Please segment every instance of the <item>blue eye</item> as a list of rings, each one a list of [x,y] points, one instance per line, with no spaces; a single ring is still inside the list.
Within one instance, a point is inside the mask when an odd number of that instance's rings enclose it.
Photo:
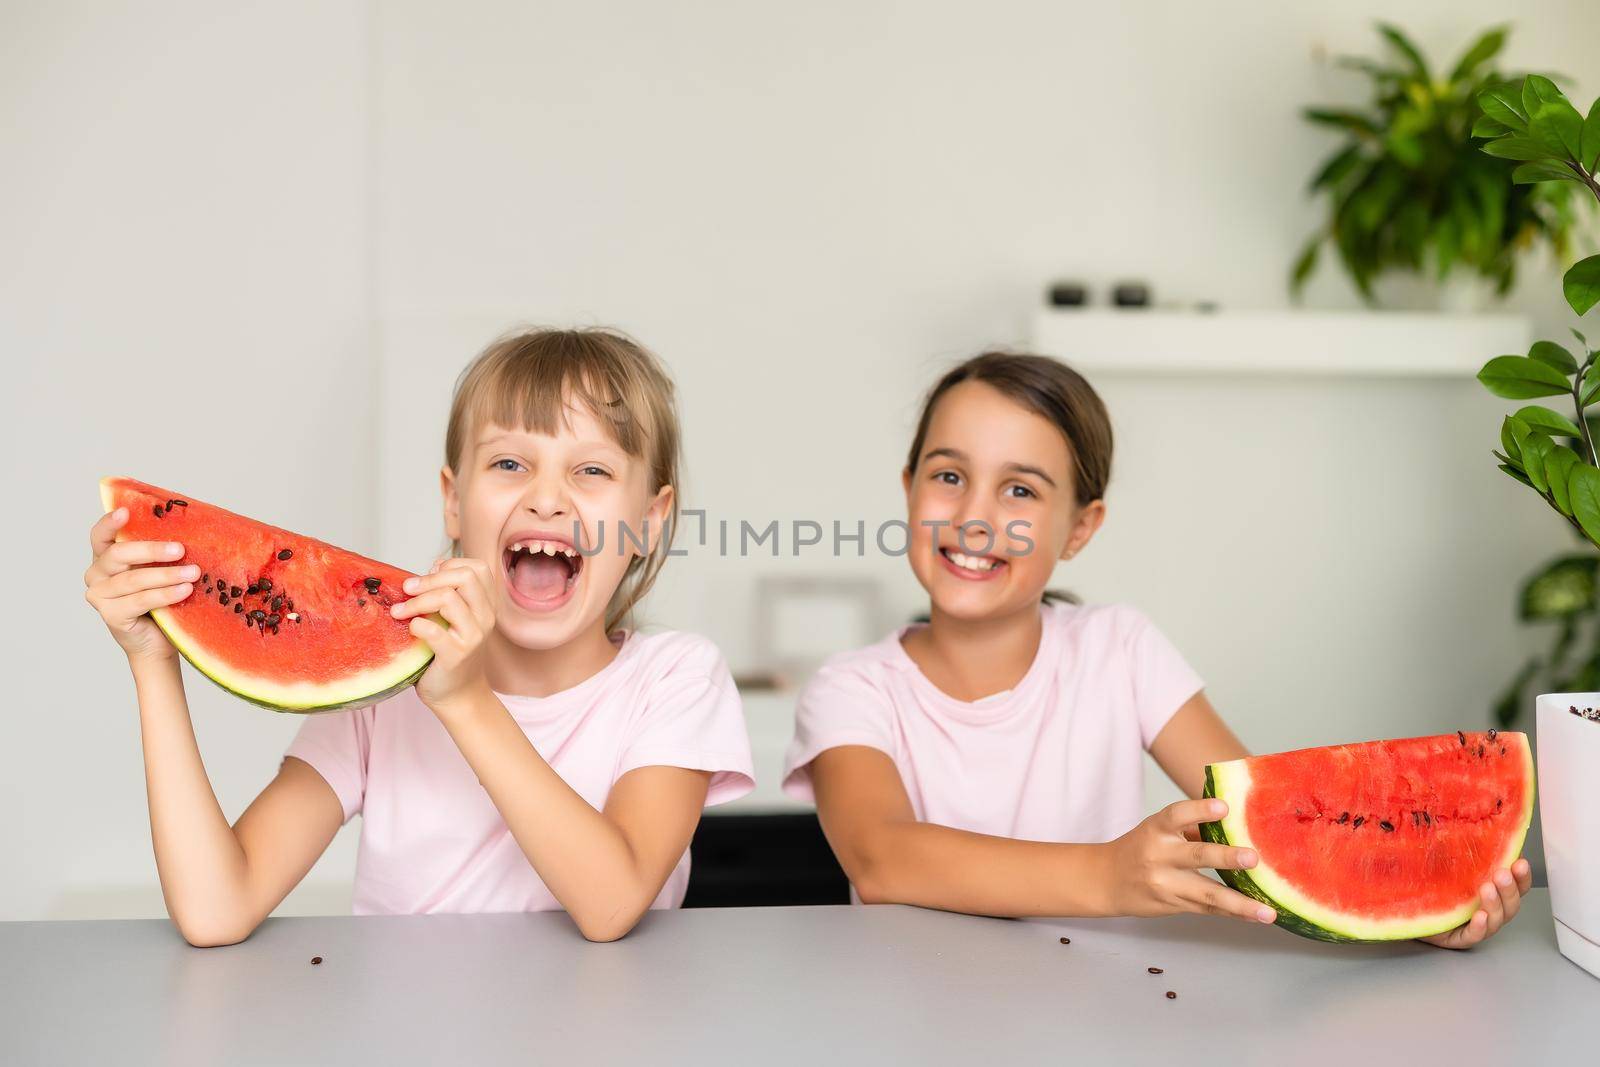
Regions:
[[[520,469],[521,465],[516,460],[508,458],[503,458],[495,461],[490,465],[494,469],[503,470],[512,471],[510,470]],[[502,466],[504,464],[510,464],[510,467]]]

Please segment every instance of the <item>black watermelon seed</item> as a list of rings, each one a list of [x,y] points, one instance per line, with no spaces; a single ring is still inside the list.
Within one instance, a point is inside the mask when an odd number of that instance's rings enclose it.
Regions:
[[[1163,968],[1151,966],[1153,967],[1147,967],[1147,972],[1151,974],[1160,974],[1164,973]]]
[[[274,613],[266,615],[266,620],[268,624],[276,627],[281,620],[281,615]]]
[[[1173,991],[1168,990],[1165,995],[1167,999],[1172,1000],[1177,998],[1177,994]]]
[[[1466,739],[1464,733],[1458,729],[1457,735],[1461,745],[1463,748],[1466,744]]]
[[[209,573],[202,573],[202,582],[209,584],[210,580]]]
[[[171,506],[185,507],[189,506],[187,501],[179,499],[175,499],[170,501],[168,506],[170,511]]]
[[[1487,732],[1487,739],[1492,741],[1496,738],[1498,731],[1494,728],[1490,728]]]
[[[358,597],[358,606],[364,606],[366,603],[366,599]]]
[[[1501,798],[1497,798],[1495,808],[1496,812],[1497,811],[1501,810],[1503,800]]]
[[[164,515],[164,508],[160,505],[155,505],[153,509],[154,516],[158,519],[162,518]]]
[[[1382,829],[1386,832],[1393,832],[1394,828],[1393,824],[1386,820],[1381,820],[1379,824],[1381,829]]]
[[[1484,755],[1484,746],[1480,744],[1477,748],[1477,756],[1481,759]]]
[[[218,601],[220,605],[225,606],[228,602],[229,598],[226,591],[219,591],[218,596]]]
[[[1428,811],[1424,810],[1422,814],[1427,825],[1431,826],[1432,820],[1431,815]]]
[[[1353,823],[1353,828],[1359,828],[1365,821],[1365,816],[1357,816]]]
[[[363,581],[368,593],[373,594],[377,593],[381,584],[380,578],[372,577],[366,577]]]
[[[1499,747],[1499,752],[1502,756],[1506,754],[1506,749],[1503,745]]]
[[[271,601],[271,610],[275,612],[281,611],[284,597],[280,596],[274,596]]]
[[[251,583],[246,589],[246,595],[255,595],[260,591],[260,587],[258,583]]]
[[[323,957],[319,956],[312,957],[311,962],[314,965],[320,965],[323,961]]]
[[[242,603],[235,602],[234,607],[234,613],[240,613],[243,611],[243,607]]]
[[[279,631],[279,624],[275,623],[269,623],[270,630],[273,634],[277,634]]]
[[[253,615],[245,615],[245,621],[247,628],[253,628],[255,619],[254,621]]]
[[[260,621],[266,617],[266,613],[261,610],[257,609],[250,612],[250,616],[257,621]]]
[[[1336,822],[1341,825],[1349,821],[1350,815],[1348,811],[1344,811],[1340,816]]]
[[[1061,945],[1067,945],[1071,943],[1070,937],[1063,936],[1058,939]]]
[[[258,580],[259,589],[263,592],[271,592],[273,588],[273,582],[269,579],[264,577]]]
[[[243,590],[236,585],[230,587],[229,591],[229,595],[233,597],[238,597],[242,594]]]
[[[291,549],[282,549],[277,554],[277,558],[281,561],[287,561],[292,557],[293,553]]]

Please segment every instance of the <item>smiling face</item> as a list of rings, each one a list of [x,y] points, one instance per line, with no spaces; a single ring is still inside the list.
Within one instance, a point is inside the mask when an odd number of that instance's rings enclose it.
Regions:
[[[914,572],[930,596],[935,612],[972,622],[1032,609],[1042,596],[1058,560],[1070,558],[1088,542],[1104,518],[1104,501],[1077,504],[1075,463],[1065,436],[1055,424],[979,380],[964,380],[937,399],[915,467],[903,473],[911,531],[908,555]]]
[[[489,562],[498,574],[496,631],[518,647],[545,650],[561,646],[594,627],[604,627],[607,609],[631,564],[659,541],[672,507],[673,487],[654,486],[649,462],[624,450],[601,421],[583,404],[571,403],[550,434],[486,423],[464,444],[457,471],[442,469],[446,531],[464,555]],[[634,540],[620,535],[625,526]]]

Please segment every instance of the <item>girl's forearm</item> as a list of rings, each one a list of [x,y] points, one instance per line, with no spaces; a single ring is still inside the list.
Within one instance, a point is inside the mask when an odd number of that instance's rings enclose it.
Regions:
[[[868,843],[849,858],[850,876],[858,895],[867,903],[901,903],[966,913],[1008,917],[1039,916],[1103,916],[1112,914],[1109,851],[1105,845],[1038,842],[990,836],[907,819],[880,826],[870,833]]]
[[[439,711],[440,718],[537,873],[587,938],[607,941],[626,933],[654,898],[660,887],[645,884],[631,846],[619,828],[580,796],[548,765],[492,691],[485,690],[465,700],[460,707]]]
[[[195,944],[223,944],[244,939],[254,925],[246,915],[246,857],[217,801],[198,750],[177,661],[171,658],[132,663],[140,711],[141,734],[152,842],[167,911],[186,939]]]

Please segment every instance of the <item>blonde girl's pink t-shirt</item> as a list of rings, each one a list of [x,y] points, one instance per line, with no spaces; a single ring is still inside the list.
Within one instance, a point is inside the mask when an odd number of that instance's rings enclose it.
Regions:
[[[809,765],[823,750],[859,744],[884,751],[894,761],[918,820],[975,832],[1027,840],[1088,843],[1112,840],[1143,819],[1143,754],[1176,710],[1202,687],[1201,679],[1164,635],[1139,611],[1127,605],[1079,605],[1055,602],[1042,605],[1042,637],[1034,662],[1015,688],[974,702],[955,700],[933,685],[906,653],[900,641],[906,626],[873,645],[830,658],[804,689],[798,701],[795,735],[786,753],[783,788],[792,797],[813,801]]]
[[[410,687],[398,695],[369,708],[310,717],[285,753],[307,762],[329,783],[342,805],[345,820],[362,815],[352,911],[367,914],[557,910],[562,907],[536,873],[449,734]],[[644,635],[628,632],[615,658],[599,672],[570,689],[542,698],[497,694],[542,757],[589,805],[602,810],[612,785],[631,769],[659,764],[712,772],[706,806],[735,799],[754,789],[751,754],[739,696],[719,650],[705,638],[675,631]],[[691,862],[686,850],[651,907],[664,908],[682,904]]]

